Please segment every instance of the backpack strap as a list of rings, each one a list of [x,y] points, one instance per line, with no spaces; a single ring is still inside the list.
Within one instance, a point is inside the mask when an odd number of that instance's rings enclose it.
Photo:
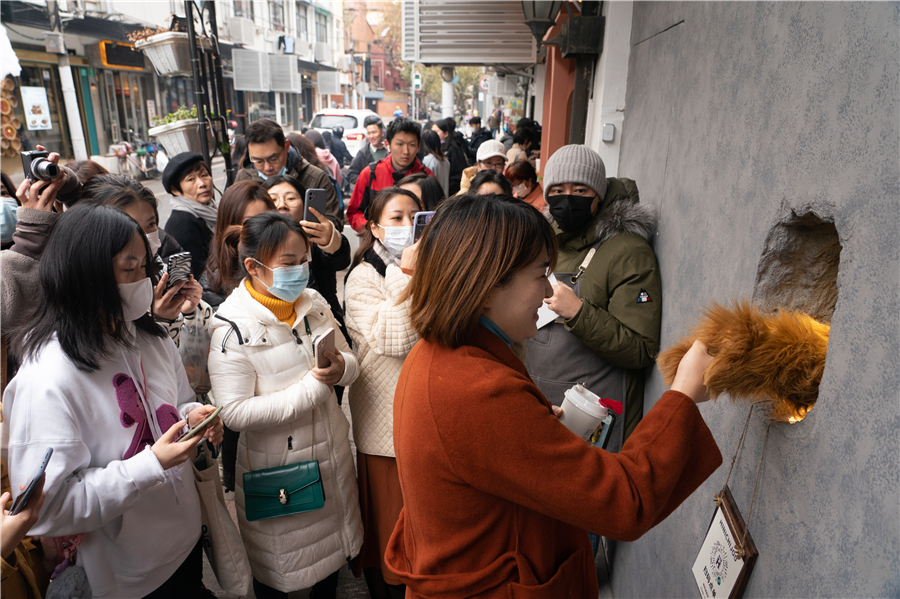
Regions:
[[[378,161],[374,161],[369,164],[369,178],[366,186],[364,190],[359,209],[363,213],[368,221],[368,210],[371,199],[372,185],[375,179],[375,172]]]

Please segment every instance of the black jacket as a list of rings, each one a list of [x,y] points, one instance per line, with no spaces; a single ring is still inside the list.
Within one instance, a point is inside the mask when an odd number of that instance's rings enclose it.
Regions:
[[[182,210],[173,210],[165,226],[166,233],[173,238],[183,249],[191,254],[191,271],[195,279],[199,281],[205,270],[213,234],[206,222],[202,219]]]
[[[348,177],[351,188],[354,186],[361,172],[369,164],[374,161],[369,143],[365,143],[353,159],[348,171]]]
[[[450,163],[449,190],[449,196],[455,195],[459,190],[463,171],[467,166],[467,160],[464,151],[456,144],[454,140],[448,140],[443,146],[443,150]]]
[[[477,160],[477,151],[481,144],[488,140],[493,139],[493,135],[489,129],[481,128],[478,132],[474,134],[469,142],[468,151],[470,159],[474,164]]]
[[[332,137],[330,145],[330,149],[332,154],[336,159],[341,167],[345,166],[352,162],[353,157],[350,153],[342,139]]]

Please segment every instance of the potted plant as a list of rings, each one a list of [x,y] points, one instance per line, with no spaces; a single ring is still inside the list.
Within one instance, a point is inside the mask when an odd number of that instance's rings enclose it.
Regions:
[[[143,52],[150,60],[159,75],[164,76],[185,75],[189,77],[192,73],[188,43],[189,39],[188,33],[175,30],[167,30],[162,28],[152,29],[147,28],[129,34],[129,39],[135,44],[135,49]],[[203,49],[208,49],[212,46],[206,37],[197,36],[197,44]]]
[[[183,152],[194,152],[201,153],[199,133],[200,122],[197,116],[197,106],[188,109],[182,105],[179,109],[154,121],[155,126],[148,131],[149,135],[156,138],[159,144],[163,146],[168,156],[171,157]],[[221,126],[218,120],[207,119],[207,128],[208,148],[212,151],[215,147],[214,127],[217,131]],[[209,116],[214,118],[215,114]]]

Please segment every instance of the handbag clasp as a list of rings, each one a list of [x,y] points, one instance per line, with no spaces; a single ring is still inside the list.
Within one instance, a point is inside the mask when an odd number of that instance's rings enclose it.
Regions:
[[[278,495],[280,502],[282,505],[286,505],[288,502],[288,496],[285,489],[280,489]]]

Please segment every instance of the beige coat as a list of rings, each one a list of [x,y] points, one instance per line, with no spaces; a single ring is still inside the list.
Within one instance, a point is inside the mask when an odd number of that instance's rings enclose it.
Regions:
[[[409,284],[410,276],[405,274],[393,263],[388,264],[383,277],[375,267],[382,268],[384,261],[371,251],[366,255],[375,265],[366,260],[352,270],[345,285],[346,323],[353,345],[353,350],[360,365],[360,374],[348,391],[352,416],[354,439],[359,451],[371,455],[394,457],[393,438],[393,400],[395,388],[406,356],[418,340],[418,336],[411,326],[407,302],[398,304],[397,299]]]

